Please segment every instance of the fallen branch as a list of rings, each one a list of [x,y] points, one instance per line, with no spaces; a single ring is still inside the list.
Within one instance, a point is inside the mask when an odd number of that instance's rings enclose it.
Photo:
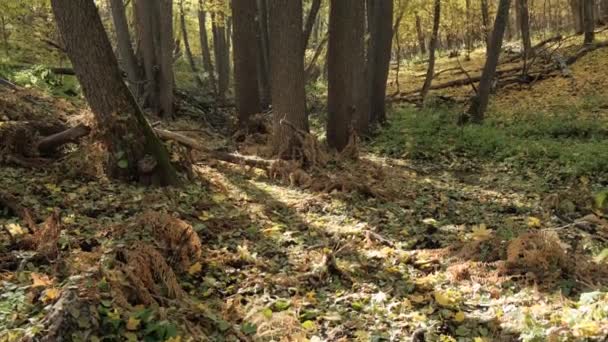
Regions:
[[[63,131],[44,138],[39,142],[37,147],[38,151],[42,154],[50,154],[54,152],[59,147],[71,142],[77,142],[81,138],[88,135],[92,129],[83,124],[78,125]]]
[[[230,163],[249,166],[262,169],[267,169],[272,165],[273,161],[260,159],[255,159],[226,152],[210,150],[202,144],[196,140],[181,134],[162,129],[154,128],[154,130],[161,140],[173,140],[185,146],[208,154],[212,157]]]
[[[13,90],[18,90],[18,87],[14,84],[6,79],[0,78],[0,85],[8,87],[12,89]]]

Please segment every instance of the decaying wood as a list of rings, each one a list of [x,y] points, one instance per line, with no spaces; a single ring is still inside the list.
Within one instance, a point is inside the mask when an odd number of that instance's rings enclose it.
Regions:
[[[38,151],[42,154],[50,154],[54,152],[59,147],[72,142],[77,142],[81,138],[88,135],[92,129],[83,124],[79,124],[78,126],[73,127],[66,130],[52,135],[44,138],[39,142],[37,147]]]
[[[154,130],[161,140],[173,140],[187,147],[206,153],[216,159],[230,163],[250,166],[256,168],[267,169],[272,165],[273,161],[271,160],[256,159],[221,151],[216,151],[209,149],[196,140],[181,134],[161,129],[155,128]]]

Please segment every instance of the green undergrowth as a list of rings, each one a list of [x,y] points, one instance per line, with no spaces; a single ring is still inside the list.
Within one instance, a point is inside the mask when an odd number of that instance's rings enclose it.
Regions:
[[[465,157],[485,161],[505,162],[519,167],[531,168],[537,171],[550,172],[560,177],[597,176],[605,174],[608,169],[608,146],[606,142],[608,135],[608,123],[599,119],[578,117],[572,113],[567,112],[550,115],[536,115],[529,113],[519,115],[516,120],[490,116],[483,125],[457,126],[458,111],[446,108],[436,108],[420,110],[410,107],[397,109],[392,115],[390,127],[385,128],[371,145],[372,151],[393,157],[408,157],[412,159],[449,162],[453,157]]]

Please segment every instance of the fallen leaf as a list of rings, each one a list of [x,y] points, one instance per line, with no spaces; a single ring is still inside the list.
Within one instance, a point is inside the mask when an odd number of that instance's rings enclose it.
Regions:
[[[465,312],[460,311],[456,313],[454,317],[454,321],[458,322],[462,322],[464,321],[466,317],[464,313]]]
[[[139,326],[141,321],[138,319],[134,317],[129,317],[129,318],[126,325],[126,329],[130,331],[133,331],[138,330]]]
[[[49,288],[42,293],[41,300],[45,303],[49,303],[59,298],[60,294],[61,293],[59,289],[55,288]]]
[[[492,234],[492,230],[487,229],[486,225],[485,224],[481,224],[473,227],[472,232],[472,237],[473,239],[478,241],[482,241],[486,240],[490,238]]]
[[[541,227],[541,223],[540,219],[530,216],[532,217],[528,217],[528,219],[527,224],[529,228],[539,228]]]
[[[32,286],[33,288],[42,287],[46,287],[51,286],[52,282],[48,275],[32,272],[34,273],[31,273],[32,282]]]
[[[200,273],[202,269],[202,266],[200,262],[197,262],[195,263],[189,267],[188,272],[189,275],[194,275]]]

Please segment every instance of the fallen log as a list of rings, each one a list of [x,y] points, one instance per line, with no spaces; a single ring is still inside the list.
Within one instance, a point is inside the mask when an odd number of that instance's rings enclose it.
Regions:
[[[20,201],[16,197],[11,194],[7,192],[0,191],[0,206],[7,208],[11,212],[22,220],[30,231],[33,232],[36,226],[34,218],[29,210],[21,206]]]
[[[44,138],[40,140],[37,146],[38,151],[42,154],[45,155],[51,154],[56,151],[57,148],[71,142],[77,142],[81,138],[88,135],[92,129],[83,124],[79,124],[79,125],[60,132]]]
[[[196,140],[181,134],[162,129],[154,128],[154,130],[160,139],[165,140],[173,140],[187,147],[206,153],[212,157],[219,160],[234,164],[245,165],[262,169],[268,169],[273,164],[274,160],[256,159],[222,151],[216,151],[209,149]]]
[[[565,62],[568,66],[573,64],[579,59],[583,57],[589,53],[598,49],[608,47],[608,41],[603,41],[605,42],[600,42],[592,44],[587,45],[580,49],[575,55],[571,56],[565,60]]]
[[[1,78],[0,79],[0,85],[5,86],[12,89],[12,90],[16,90],[19,88],[16,85],[9,81],[5,79]]]

